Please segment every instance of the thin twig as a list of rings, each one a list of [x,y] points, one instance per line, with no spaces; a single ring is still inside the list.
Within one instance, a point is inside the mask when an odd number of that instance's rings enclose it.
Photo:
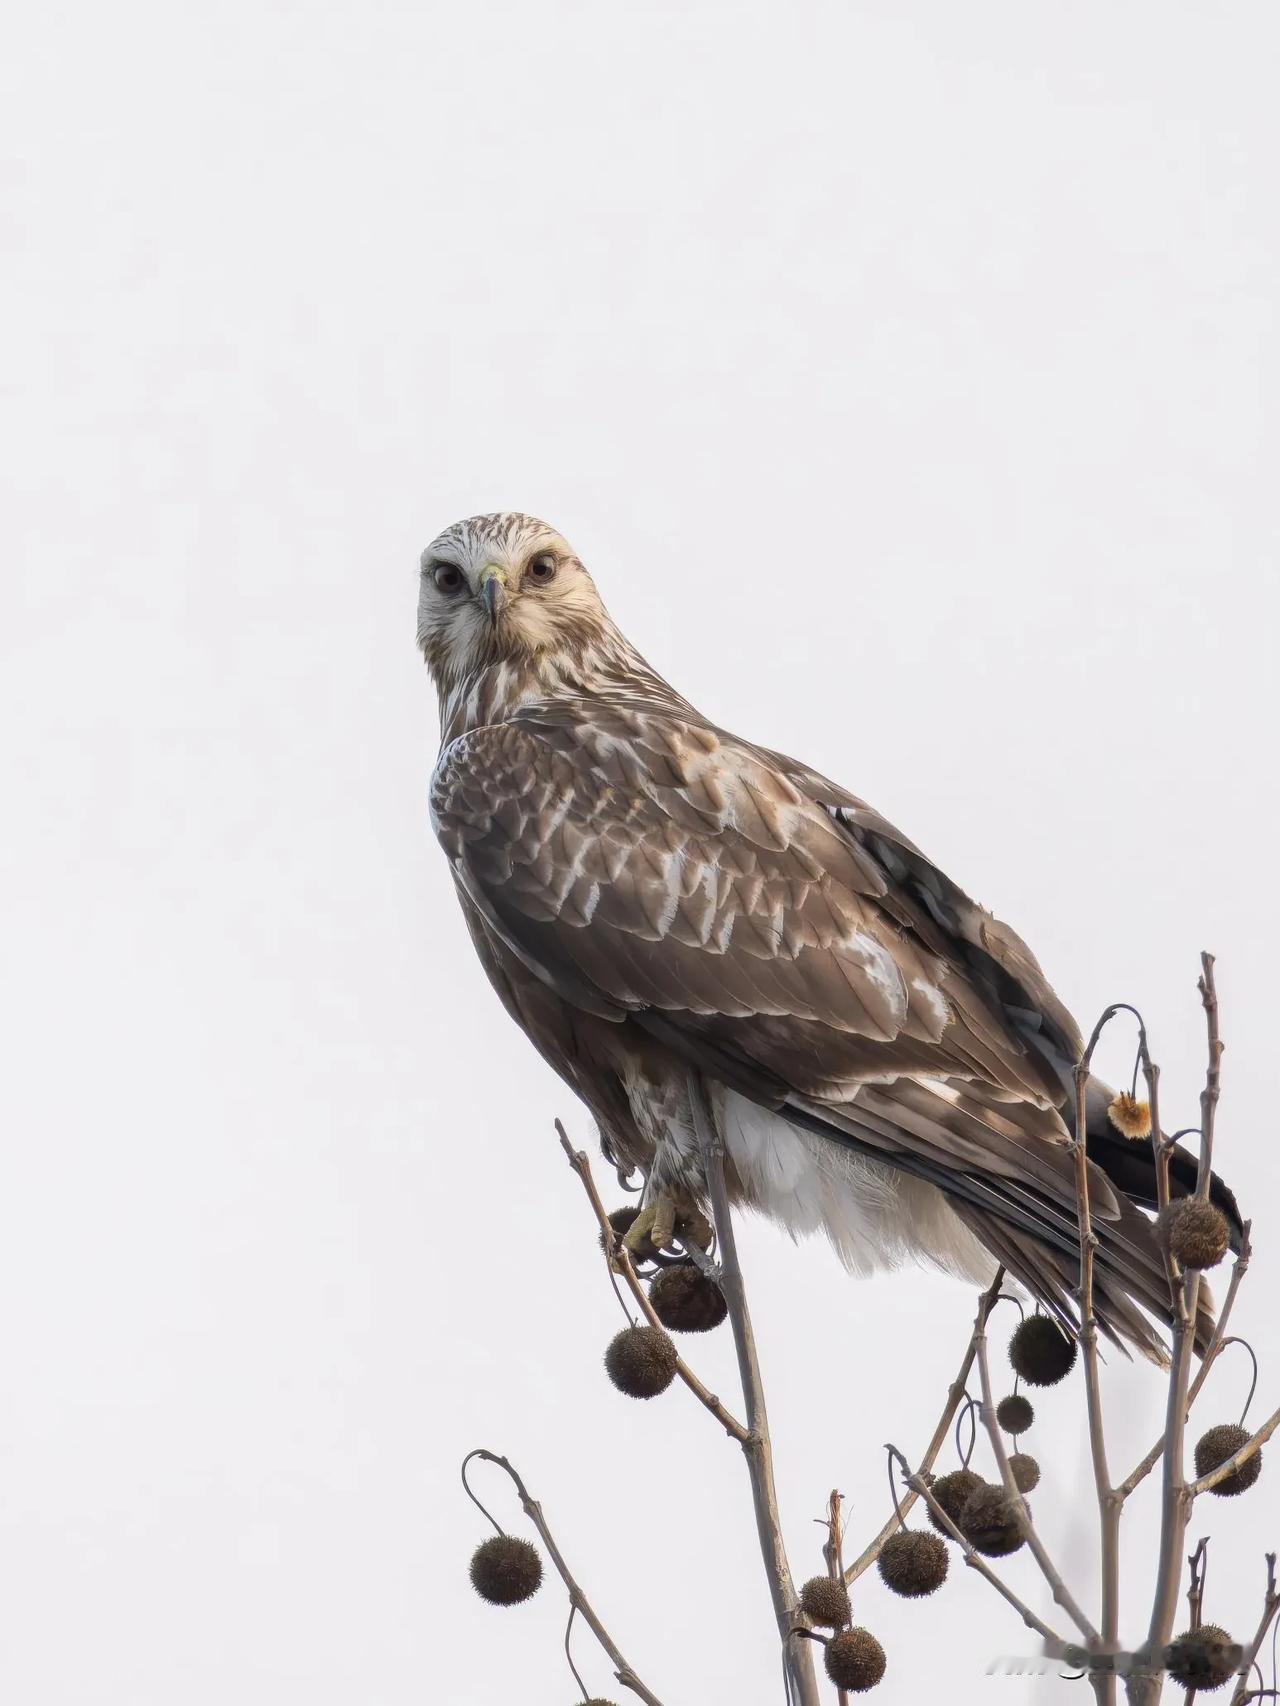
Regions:
[[[1247,1699],[1260,1697],[1271,1692],[1265,1688],[1250,1696],[1248,1689],[1248,1677],[1274,1618],[1280,1610],[1280,1592],[1276,1575],[1277,1555],[1273,1552],[1266,1554],[1267,1578],[1263,1611],[1254,1640],[1244,1651],[1237,1687],[1233,1695],[1231,1706],[1240,1706]]]
[[[1152,1608],[1143,1655],[1147,1668],[1154,1671],[1169,1640],[1176,1611],[1181,1560],[1192,1500],[1187,1489],[1184,1456],[1191,1367],[1201,1279],[1197,1271],[1183,1275],[1168,1249],[1164,1256],[1173,1307],[1172,1352],[1169,1375],[1163,1460],[1160,1535]],[[1222,1048],[1218,1032],[1212,955],[1202,955],[1202,975],[1199,986],[1206,1015],[1208,1042],[1206,1087],[1201,1104],[1203,1117],[1211,1122],[1219,1094],[1219,1064]],[[1163,1136],[1158,1110],[1158,1069],[1144,1056],[1152,1119],[1152,1139],[1155,1153],[1158,1210],[1164,1212],[1170,1203],[1169,1157],[1172,1144]],[[1202,1165],[1205,1138],[1202,1128]]]
[[[1074,1146],[1079,1247],[1079,1338],[1084,1369],[1090,1445],[1099,1515],[1102,1591],[1101,1650],[1114,1653],[1118,1640],[1120,1576],[1120,1522],[1122,1505],[1111,1484],[1104,1427],[1098,1351],[1098,1333],[1093,1291],[1095,1254],[1099,1243],[1091,1221],[1086,1122],[1086,1092],[1092,1052],[1101,1033],[1101,1022],[1075,1071],[1076,1129]],[[1099,1706],[1114,1706],[1116,1695],[1115,1674],[1099,1675],[1093,1680]]]
[[[959,1369],[948,1390],[947,1401],[930,1440],[919,1462],[918,1474],[927,1476],[949,1436],[953,1419],[966,1394],[967,1384],[976,1354],[976,1337],[981,1323],[999,1295],[1005,1274],[1001,1267],[992,1285],[982,1297],[978,1314]],[[900,1501],[900,1510],[893,1511],[877,1534],[853,1563],[846,1568],[844,1575],[846,1584],[851,1585],[876,1561],[885,1542],[901,1525],[920,1495],[912,1488]]]
[[[1188,1490],[1189,1498],[1193,1499],[1227,1479],[1247,1463],[1275,1432],[1280,1425],[1280,1408],[1276,1409],[1263,1425],[1228,1459],[1192,1483]]]
[[[558,1119],[554,1125],[570,1165],[580,1178],[599,1225],[604,1242],[606,1258],[612,1271],[620,1273],[649,1324],[665,1332],[644,1288],[635,1272],[629,1251],[616,1236],[596,1187],[587,1155],[574,1149],[561,1123]],[[748,1443],[748,1430],[700,1380],[677,1352],[676,1374],[698,1400],[720,1423],[728,1434],[744,1447]]]
[[[1233,1266],[1232,1274],[1213,1334],[1196,1376],[1188,1391],[1188,1412],[1199,1395],[1221,1351],[1227,1342],[1226,1330],[1240,1286],[1248,1270],[1251,1257],[1250,1222],[1244,1222],[1241,1250]],[[1166,1444],[1163,1433],[1116,1490],[1121,1502],[1127,1499],[1161,1459]]]
[[[1014,1478],[995,1411],[984,1320],[976,1336],[977,1359],[982,1392],[981,1414],[999,1470],[1005,1494],[1017,1512],[1025,1539],[1057,1604],[1065,1611],[1085,1638],[1092,1653],[1100,1649],[1099,1633],[1071,1593],[1035,1529],[1027,1503]]]
[[[827,1539],[822,1549],[829,1577],[839,1583],[844,1581],[843,1545],[842,1496],[838,1490],[833,1489],[829,1496],[827,1519]],[[848,1692],[842,1688],[837,1688],[838,1706],[848,1706]]]
[[[1069,1650],[1068,1645],[1007,1586],[986,1563],[938,1502],[922,1473],[913,1473],[907,1460],[895,1446],[888,1444],[886,1448],[901,1467],[906,1485],[918,1496],[924,1499],[936,1522],[959,1547],[967,1565],[977,1571],[1014,1609],[1027,1627],[1039,1634],[1045,1642],[1048,1656],[1061,1659]]]
[[[570,1596],[571,1605],[589,1626],[613,1664],[615,1679],[649,1706],[662,1706],[660,1699],[643,1683],[600,1620],[564,1560],[547,1525],[540,1503],[532,1497],[519,1474],[507,1458],[478,1447],[467,1458],[477,1458],[500,1467],[510,1478],[515,1486],[524,1512],[538,1533],[551,1560]]]
[[[759,1537],[790,1685],[797,1706],[820,1706],[810,1644],[791,1639],[797,1611],[796,1595],[783,1539],[773,1471],[772,1450],[762,1381],[738,1255],[724,1171],[723,1140],[698,1073],[691,1071],[687,1079],[689,1100],[715,1232],[722,1273],[721,1284],[732,1326],[748,1422],[748,1436],[744,1444]]]

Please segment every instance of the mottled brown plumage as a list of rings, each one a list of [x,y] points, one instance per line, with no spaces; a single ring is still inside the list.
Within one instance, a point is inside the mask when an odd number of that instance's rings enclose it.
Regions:
[[[715,727],[658,676],[612,624],[582,564],[556,532],[526,516],[497,515],[455,524],[424,553],[418,637],[439,689],[443,739],[430,804],[480,959],[509,1012],[596,1116],[607,1153],[647,1172],[649,1193],[701,1191],[686,1091],[690,1066],[703,1074],[724,1130],[736,1195],[801,1233],[824,1228],[853,1269],[919,1255],[974,1278],[1000,1260],[1069,1327],[1077,1232],[1066,1108],[1079,1034],[1022,940],[971,900],[866,803],[802,765]],[[1133,1302],[1163,1314],[1166,1297],[1162,1263],[1144,1214],[1136,1143],[1125,1143],[1126,1188],[1115,1190],[1102,1166],[1091,1169],[1091,1203],[1100,1240],[1097,1295],[1104,1327],[1158,1355],[1158,1341]],[[1110,1093],[1094,1086],[1090,1111],[1105,1126]]]

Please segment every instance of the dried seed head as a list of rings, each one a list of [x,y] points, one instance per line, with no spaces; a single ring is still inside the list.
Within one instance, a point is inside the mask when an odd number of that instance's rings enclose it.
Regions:
[[[878,1640],[865,1629],[861,1627],[840,1631],[828,1641],[825,1650],[825,1665],[829,1679],[838,1688],[854,1692],[864,1692],[877,1685],[885,1674],[886,1660],[884,1651]]]
[[[674,1345],[666,1333],[649,1325],[624,1328],[611,1341],[605,1353],[605,1367],[610,1379],[619,1390],[635,1398],[648,1399],[665,1391],[674,1380],[678,1359]]]
[[[987,1556],[1002,1557],[1017,1551],[1024,1544],[1025,1536],[1016,1506],[1000,1487],[984,1485],[971,1494],[962,1511],[959,1527],[975,1550]]]
[[[542,1579],[541,1559],[535,1547],[525,1540],[503,1534],[494,1536],[480,1544],[473,1553],[470,1564],[470,1579],[477,1593],[490,1604],[503,1606],[516,1604],[528,1599],[537,1591]]]
[[[1076,1359],[1076,1344],[1047,1315],[1032,1315],[1022,1321],[1012,1335],[1009,1346],[1009,1361],[1018,1375],[1033,1386],[1050,1386],[1058,1383],[1069,1373]]]
[[[653,1279],[649,1294],[654,1311],[665,1326],[673,1331],[704,1332],[715,1328],[726,1319],[727,1305],[720,1287],[690,1262],[665,1268]]]
[[[1187,1269],[1199,1270],[1215,1267],[1226,1253],[1230,1242],[1230,1229],[1226,1218],[1216,1206],[1207,1200],[1190,1197],[1177,1200],[1161,1211],[1155,1223],[1156,1234],[1162,1248]]]
[[[1196,1444],[1194,1456],[1197,1477],[1210,1473],[1233,1456],[1252,1437],[1242,1425],[1226,1423],[1210,1428]],[[1247,1490],[1258,1480],[1262,1465],[1262,1452],[1260,1448],[1236,1470],[1209,1490],[1217,1496],[1235,1496]]]
[[[639,1207],[632,1205],[623,1205],[609,1212],[608,1221],[617,1240],[623,1240],[640,1214]],[[607,1251],[606,1236],[602,1228],[598,1236],[601,1249]]]
[[[961,1513],[968,1499],[976,1489],[986,1484],[981,1476],[969,1469],[963,1468],[942,1475],[932,1483],[930,1490],[937,1503],[958,1527]],[[948,1534],[947,1530],[936,1518],[930,1506],[928,1512],[930,1522],[939,1533]]]
[[[1028,1453],[1016,1452],[1009,1456],[1010,1470],[1015,1484],[1020,1492],[1025,1495],[1036,1489],[1041,1477],[1041,1472],[1037,1460]]]
[[[812,1623],[822,1627],[839,1628],[849,1623],[851,1615],[849,1596],[843,1581],[826,1576],[816,1576],[807,1581],[801,1590],[800,1606]]]
[[[585,1702],[583,1706],[616,1706],[616,1703],[599,1697],[595,1697]]]
[[[1034,1409],[1030,1402],[1020,1394],[1012,1394],[999,1401],[996,1412],[997,1420],[1002,1429],[1009,1434],[1016,1436],[1028,1430],[1034,1421]]]
[[[890,1537],[881,1549],[877,1562],[880,1575],[891,1591],[904,1597],[920,1597],[933,1593],[946,1579],[949,1563],[946,1545],[938,1536],[921,1531],[901,1530]]]
[[[1224,1685],[1239,1668],[1243,1657],[1242,1648],[1218,1625],[1204,1624],[1195,1630],[1188,1630],[1175,1639],[1164,1651],[1165,1666],[1172,1680],[1188,1689],[1211,1691]]]
[[[1134,1140],[1145,1139],[1151,1135],[1152,1122],[1149,1102],[1137,1098],[1129,1092],[1120,1092],[1110,1104],[1107,1111],[1110,1122],[1124,1137]]]

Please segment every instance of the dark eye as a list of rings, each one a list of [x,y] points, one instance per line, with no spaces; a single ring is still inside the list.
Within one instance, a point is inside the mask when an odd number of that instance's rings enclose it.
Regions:
[[[557,562],[553,555],[546,553],[533,558],[528,565],[526,572],[527,576],[533,583],[545,585],[554,579],[557,572]]]
[[[437,589],[444,593],[449,594],[458,592],[464,584],[462,572],[456,566],[449,564],[439,564],[435,567],[433,577]]]

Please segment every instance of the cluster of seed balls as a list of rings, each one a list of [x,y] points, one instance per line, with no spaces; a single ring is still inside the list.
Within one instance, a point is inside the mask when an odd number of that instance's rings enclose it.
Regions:
[[[880,1642],[865,1628],[853,1625],[849,1595],[842,1580],[820,1575],[804,1583],[799,1605],[812,1624],[835,1631],[825,1643],[825,1668],[833,1685],[848,1692],[864,1692],[878,1685],[886,1671],[886,1656]],[[1010,1555],[1024,1545],[1025,1533],[1015,1500],[966,1466],[931,1481],[932,1498],[975,1550],[993,1558]],[[615,1387],[629,1396],[647,1400],[667,1390],[675,1376],[679,1356],[667,1332],[648,1324],[622,1329],[605,1350],[605,1368]],[[921,1598],[936,1592],[948,1576],[949,1556],[941,1535],[951,1533],[930,1508],[929,1519],[938,1533],[902,1528],[884,1543],[876,1563],[885,1586],[902,1597]],[[663,1266],[649,1284],[650,1304],[664,1327],[676,1332],[707,1332],[723,1322],[728,1312],[721,1289],[692,1263]],[[475,1590],[490,1604],[507,1606],[529,1599],[542,1583],[542,1564],[537,1550],[526,1541],[501,1533],[482,1543],[471,1558],[470,1575]],[[1230,1239],[1226,1220],[1213,1205],[1188,1197],[1169,1206],[1157,1219],[1157,1234],[1164,1248],[1186,1269],[1210,1268],[1223,1258]],[[1164,1653],[1167,1672],[1181,1686],[1208,1691],[1225,1684],[1240,1662],[1240,1647],[1217,1625],[1203,1625],[1178,1637]],[[1048,1316],[1037,1314],[1023,1320],[1010,1339],[1009,1360],[1019,1379],[1034,1387],[1051,1387],[1065,1378],[1076,1362],[1076,1344]],[[1208,1429],[1194,1450],[1196,1473],[1201,1477],[1228,1461],[1250,1437],[1242,1425],[1227,1423]],[[1033,1404],[1016,1390],[996,1406],[998,1425],[1016,1441],[1034,1422]],[[1221,1497],[1239,1494],[1258,1481],[1261,1451],[1210,1490]],[[1040,1469],[1035,1457],[1016,1449],[1008,1458],[1014,1484],[1024,1496],[1040,1483]],[[608,1216],[615,1237],[625,1236],[639,1211],[627,1206]],[[598,1698],[586,1706],[614,1706]],[[659,1253],[640,1250],[641,1260]]]
[[[669,1334],[650,1325],[625,1328],[610,1343],[605,1354],[605,1367],[615,1387],[630,1396],[644,1400],[659,1395],[672,1383],[679,1359]],[[477,1593],[492,1606],[511,1606],[531,1598],[543,1582],[541,1556],[530,1542],[500,1533],[479,1544],[470,1562],[470,1579]],[[657,1317],[671,1331],[706,1332],[723,1323],[728,1310],[719,1287],[690,1262],[662,1267],[649,1284],[649,1298]],[[624,1237],[639,1211],[624,1206],[608,1216],[615,1237]],[[658,1251],[642,1249],[636,1253],[641,1261],[657,1259]],[[598,1698],[585,1702],[585,1706],[616,1706],[610,1701]]]
[[[625,1328],[612,1339],[603,1357],[608,1378],[623,1393],[636,1399],[650,1399],[664,1392],[675,1378],[679,1357],[670,1335],[660,1327],[646,1324]],[[727,1317],[727,1305],[718,1284],[691,1262],[681,1262],[661,1267],[649,1284],[649,1302],[663,1327],[674,1332],[702,1333],[718,1327]],[[629,1205],[611,1212],[609,1219],[615,1237],[625,1237],[639,1212]],[[636,1253],[641,1260],[658,1256],[658,1252],[642,1249]]]

